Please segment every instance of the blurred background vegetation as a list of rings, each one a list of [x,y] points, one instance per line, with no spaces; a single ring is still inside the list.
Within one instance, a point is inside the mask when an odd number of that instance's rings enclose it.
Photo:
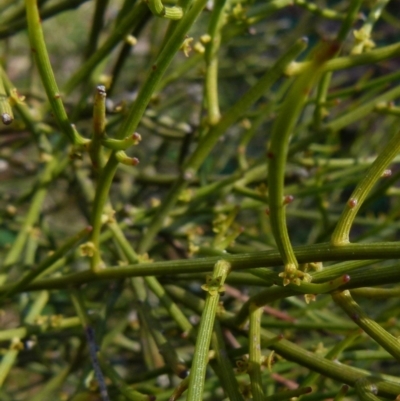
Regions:
[[[0,342],[3,357],[0,367],[0,400],[107,400],[99,391],[87,345],[90,340],[79,318],[79,306],[85,305],[103,358],[102,369],[111,400],[169,399],[182,380],[160,354],[154,339],[161,332],[188,370],[193,357],[193,343],[173,319],[158,295],[146,287],[145,304],[153,311],[150,320],[143,319],[143,300],[129,279],[88,283],[80,288],[82,299],[71,301],[72,287],[59,290],[26,291],[4,300],[0,312]],[[68,143],[55,122],[31,53],[26,27],[24,1],[4,0],[0,2],[0,63],[10,81],[24,97],[32,125],[27,124],[16,106],[14,123],[0,126],[0,226],[1,284],[9,283],[43,260],[73,234],[90,224],[96,176],[88,156]],[[399,52],[391,58],[333,72],[324,104],[316,106],[317,91],[312,92],[293,135],[286,171],[286,193],[294,196],[294,201],[287,207],[288,227],[294,246],[327,242],[350,195],[370,164],[398,129],[398,96],[377,101],[371,111],[336,129],[335,121],[400,85]],[[165,261],[217,255],[247,253],[277,249],[266,212],[268,206],[267,193],[266,148],[272,126],[294,77],[284,75],[223,135],[181,197],[147,253],[140,260]],[[93,92],[99,83],[107,87],[107,135],[113,138],[151,68],[164,41],[169,21],[155,16],[148,9],[118,43],[72,91],[66,89],[71,78],[119,27],[122,21],[138,0],[41,0],[40,4],[45,40],[56,77],[70,121],[85,138],[92,135]],[[134,249],[181,170],[182,165],[208,128],[204,83],[204,39],[215,2],[211,1],[189,32],[191,51],[177,53],[152,98],[138,128],[143,141],[126,153],[141,160],[139,166],[120,165],[109,193],[117,221]],[[348,0],[307,2],[302,0],[227,0],[226,21],[221,30],[221,46],[219,50],[218,94],[222,116],[299,37],[308,36],[309,46],[298,61],[304,61],[320,40],[334,41],[353,1]],[[307,303],[303,296],[288,294],[268,303],[261,325],[321,357],[341,343],[336,356],[342,363],[392,381],[399,376],[398,361],[358,328],[327,294],[319,294],[315,302]],[[399,241],[398,161],[391,166],[391,176],[377,184],[356,218],[352,233],[353,242]],[[353,388],[345,398],[337,398],[343,381],[324,375],[312,377],[309,367],[263,350],[266,361],[262,373],[265,400],[304,387],[306,382],[313,386],[313,394],[300,396],[305,400],[358,399]],[[378,4],[385,5],[365,51],[398,43],[400,27],[400,0],[362,2],[354,24],[342,46],[340,56],[348,56],[358,43],[353,31],[363,27],[371,10]],[[203,296],[204,273],[160,277],[160,282],[192,325],[198,325]],[[226,311],[237,313],[247,297],[259,293],[267,284],[250,273],[229,277],[223,301]],[[235,365],[248,353],[248,341],[243,329],[225,325],[222,331],[244,400],[252,398],[248,375]],[[400,334],[398,296],[379,301],[360,298],[359,303],[371,317],[397,338]],[[54,277],[87,269],[89,264],[77,247],[54,263],[45,274]],[[102,236],[102,254],[107,267],[129,263],[112,229],[104,228]],[[209,370],[203,400],[229,399],[217,368]],[[44,199],[28,228],[24,226],[40,188],[45,188]],[[43,181],[43,172],[50,157],[60,161],[52,176]],[[10,250],[23,230],[27,230],[19,254],[10,258]],[[188,291],[193,297],[179,295],[179,289]],[[93,22],[96,9],[99,14],[96,27]],[[397,289],[396,281],[388,287]]]

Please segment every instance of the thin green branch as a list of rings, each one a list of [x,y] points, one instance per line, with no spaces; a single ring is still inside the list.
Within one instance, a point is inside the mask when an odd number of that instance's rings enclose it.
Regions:
[[[339,291],[332,293],[332,297],[337,304],[347,313],[350,318],[372,338],[388,352],[399,361],[400,359],[400,345],[398,339],[384,329],[364,312],[351,296],[350,291],[346,290],[347,291]]]
[[[207,43],[205,43],[205,53],[204,53],[206,65],[205,88],[205,97],[207,102],[208,114],[208,122],[211,126],[217,124],[220,118],[220,111],[218,95],[218,52],[221,41],[221,29],[226,21],[225,8],[228,3],[227,0],[214,1],[214,6],[210,20],[207,35]]]
[[[207,294],[196,343],[193,360],[189,378],[189,384],[187,398],[188,401],[203,401],[204,384],[208,360],[208,356],[215,319],[221,291],[223,291],[223,287],[226,277],[229,273],[230,267],[229,263],[223,260],[219,260],[215,265],[213,274],[202,288]]]
[[[400,131],[395,135],[394,135],[383,149],[377,158],[373,163],[355,189],[347,202],[344,210],[341,215],[331,238],[332,244],[338,246],[348,243],[349,241],[350,230],[355,217],[362,204],[368,195],[371,189],[382,176],[389,165],[400,150]]]
[[[253,399],[255,401],[261,401],[265,399],[262,382],[261,367],[262,362],[261,347],[260,336],[261,318],[264,310],[253,303],[250,308],[249,345],[249,366],[248,371],[251,383],[251,388]]]
[[[290,137],[293,133],[294,127],[305,104],[307,98],[319,76],[322,68],[329,58],[337,52],[337,45],[331,43],[318,49],[307,70],[296,80],[286,96],[272,129],[270,142],[267,155],[268,159],[268,182],[269,214],[272,231],[278,248],[282,256],[284,264],[284,271],[283,275],[286,284],[293,282],[298,282],[304,275],[297,270],[298,264],[294,254],[290,240],[286,222],[285,208],[290,198],[285,198],[284,192],[285,170]]]
[[[44,87],[55,118],[59,127],[62,131],[69,139],[71,143],[78,144],[81,140],[78,133],[74,130],[69,121],[64,106],[55,78],[47,51],[44,39],[39,12],[37,6],[37,0],[25,0],[27,16],[28,30],[31,50],[41,77],[42,82]]]
[[[214,265],[222,256],[202,258],[190,260],[180,260],[146,263],[124,266],[125,267],[116,266],[101,270],[95,273],[89,270],[70,274],[63,277],[58,277],[39,280],[27,286],[26,290],[52,289],[63,288],[69,285],[75,285],[104,280],[120,279],[128,277],[173,275],[184,273],[203,273],[212,271]],[[357,261],[375,259],[396,259],[400,257],[400,250],[396,242],[378,242],[363,244],[351,244],[335,247],[327,243],[298,247],[294,248],[295,256],[299,263],[311,263],[317,260],[322,262],[329,261]],[[365,286],[389,284],[400,279],[400,270],[396,264],[392,266],[370,269],[358,273],[352,272],[350,282],[344,283],[343,288],[353,288]],[[223,256],[231,265],[233,270],[243,270],[251,268],[270,266],[282,266],[282,260],[278,251],[265,251],[246,254],[231,255],[227,254]],[[329,269],[324,269],[318,276],[320,280],[325,281],[332,277]],[[341,267],[333,278],[343,275]],[[7,289],[0,287],[0,293]]]

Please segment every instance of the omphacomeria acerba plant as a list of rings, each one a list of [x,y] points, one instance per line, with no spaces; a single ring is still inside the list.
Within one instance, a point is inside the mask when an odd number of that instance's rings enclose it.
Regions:
[[[216,0],[12,0],[0,3],[0,197],[1,201],[0,326],[0,400],[211,400],[378,400],[399,398],[400,327],[397,319],[400,293],[398,195],[400,135],[398,99],[400,95],[398,1]]]

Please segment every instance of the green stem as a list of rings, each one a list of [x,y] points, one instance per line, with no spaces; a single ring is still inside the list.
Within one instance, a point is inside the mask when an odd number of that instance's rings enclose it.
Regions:
[[[76,144],[80,142],[79,134],[73,129],[68,119],[61,97],[55,78],[47,51],[42,30],[40,17],[37,5],[37,0],[25,0],[27,16],[28,30],[29,38],[31,46],[31,50],[41,77],[42,82],[45,88],[48,100],[49,101],[56,120],[59,127],[72,143]]]
[[[13,112],[9,101],[8,96],[3,78],[3,74],[1,74],[0,77],[0,118],[3,124],[7,125],[11,124],[14,118]]]
[[[400,53],[400,43],[394,43],[396,44],[381,47],[359,55],[344,56],[332,59],[325,63],[320,72],[334,71],[351,68],[362,65],[374,64],[385,60],[398,57]],[[289,76],[302,74],[310,66],[310,61],[303,62],[296,62],[291,64],[285,71]]]
[[[284,194],[285,169],[290,137],[293,133],[295,125],[303,108],[307,98],[319,76],[321,69],[330,56],[336,53],[336,45],[330,44],[325,48],[321,48],[316,54],[313,61],[309,64],[309,69],[297,79],[289,91],[282,105],[272,128],[271,137],[268,152],[268,185],[269,207],[271,228],[278,248],[282,256],[285,271],[284,276],[287,283],[298,279],[297,268],[298,264],[292,248],[287,228],[286,220]]]
[[[225,21],[225,5],[227,4],[227,0],[214,1],[214,5],[208,29],[208,33],[210,40],[206,45],[205,56],[206,65],[205,86],[205,95],[207,103],[208,113],[208,122],[211,126],[217,124],[220,118],[220,112],[218,94],[218,52],[221,41],[221,29]]]
[[[399,361],[400,359],[400,345],[397,338],[385,330],[377,323],[367,315],[364,312],[354,300],[351,296],[350,291],[346,290],[341,292],[339,291],[332,293],[332,297],[337,304],[347,313],[350,318],[381,346]]]
[[[352,345],[355,340],[361,335],[360,330],[358,330],[353,333],[348,335],[342,340],[330,349],[325,356],[326,359],[333,360],[338,360],[341,353],[347,348]],[[302,386],[311,386],[317,381],[320,376],[317,372],[312,372],[301,382]]]
[[[85,53],[86,58],[89,58],[96,51],[98,42],[102,29],[104,25],[105,14],[109,1],[110,0],[96,0],[96,2],[94,14],[88,43]]]
[[[400,150],[400,131],[395,135],[394,135],[378,156],[357,186],[350,197],[331,237],[331,243],[336,246],[340,246],[349,243],[349,237],[352,224],[357,213],[370,191],[375,184],[381,177],[387,167],[398,153]]]
[[[339,32],[337,36],[337,39],[340,43],[344,42],[348,34],[353,27],[358,15],[360,7],[363,1],[364,0],[352,0],[346,13],[346,16],[342,24]]]
[[[104,280],[120,279],[130,277],[174,275],[184,273],[202,273],[212,271],[214,264],[222,257],[219,256],[189,260],[178,260],[137,264],[125,266],[115,266],[95,273],[90,270],[74,273],[61,277],[57,277],[39,280],[27,286],[24,290],[54,289],[61,288],[70,285],[75,285]],[[294,248],[296,259],[301,263],[311,263],[317,260],[322,262],[333,261],[357,261],[375,259],[392,259],[400,257],[400,250],[396,242],[378,242],[362,244],[351,244],[335,247],[327,243],[303,246]],[[400,270],[397,265],[371,269],[359,273],[353,272],[351,281],[344,285],[343,288],[353,288],[365,286],[390,284],[400,279]],[[231,263],[232,269],[241,270],[258,267],[273,266],[281,266],[283,262],[278,251],[262,251],[249,254],[225,255],[224,259]],[[324,269],[318,277],[325,282],[330,276],[330,269]],[[0,287],[0,293],[6,291],[7,288]],[[344,273],[340,271],[333,278],[337,277]]]
[[[12,341],[9,348],[2,357],[0,364],[0,387],[2,387],[4,382],[6,379],[11,369],[16,361],[19,351],[19,350],[23,348],[23,344],[17,339]]]
[[[202,287],[207,293],[204,309],[200,323],[194,354],[192,366],[190,373],[190,379],[187,397],[187,401],[203,401],[203,396],[204,384],[208,360],[208,356],[215,318],[219,301],[219,294],[222,289],[225,280],[230,270],[230,264],[223,260],[219,260],[215,265],[213,274],[210,281]]]
[[[253,399],[255,401],[261,401],[265,399],[262,383],[261,366],[262,361],[260,336],[261,318],[264,310],[253,303],[250,308],[250,316],[249,339],[249,367],[248,371],[251,383],[251,388]]]
[[[106,115],[105,117],[106,108],[105,110],[106,95],[106,91],[104,85],[99,85],[96,89],[94,97],[93,112],[93,130],[92,139],[89,146],[89,152],[94,170],[98,173],[101,172],[104,163],[102,149],[102,141],[105,135]]]
[[[118,161],[114,154],[111,155],[97,181],[97,185],[93,204],[91,221],[93,229],[91,237],[91,242],[93,243],[94,247],[93,257],[91,259],[91,268],[93,272],[100,272],[105,266],[101,259],[100,242],[100,236],[102,224],[102,218],[104,211],[104,207],[108,199],[108,195],[115,172],[118,165]]]

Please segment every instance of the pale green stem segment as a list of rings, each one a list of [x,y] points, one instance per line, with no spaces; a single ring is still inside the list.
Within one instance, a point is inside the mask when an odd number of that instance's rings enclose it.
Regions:
[[[100,248],[100,236],[102,224],[102,217],[104,212],[104,208],[108,200],[108,195],[109,191],[118,161],[115,156],[116,155],[111,154],[110,158],[99,177],[97,183],[95,197],[93,204],[92,215],[92,220],[91,222],[93,229],[91,237],[91,241],[94,249],[93,256],[91,260],[91,270],[96,273],[102,270],[105,266],[101,259]]]
[[[24,323],[28,325],[33,325],[35,322],[37,318],[41,313],[48,302],[49,300],[49,292],[47,291],[41,291],[36,297],[29,311],[24,320]]]
[[[381,299],[396,298],[400,297],[400,287],[388,288],[380,288],[366,287],[362,288],[353,289],[351,293],[357,297],[362,297],[370,299]]]
[[[181,7],[167,7],[162,4],[161,0],[145,0],[146,4],[147,3],[149,8],[153,14],[159,17],[160,17],[173,20],[177,20],[181,19],[183,15],[183,11]]]
[[[208,35],[209,41],[205,45],[205,58],[206,64],[205,87],[205,94],[208,110],[208,122],[211,126],[217,124],[220,118],[220,111],[218,95],[218,52],[221,41],[221,29],[226,20],[225,11],[225,7],[227,3],[227,0],[218,0],[214,2],[213,9],[208,29]]]
[[[381,346],[395,358],[400,362],[400,344],[398,339],[384,329],[366,314],[364,312],[351,296],[350,291],[346,290],[342,292],[338,291],[332,293],[332,297],[337,304],[347,313],[350,318],[372,338]]]
[[[306,72],[299,77],[294,83],[288,93],[282,105],[272,128],[271,137],[268,152],[268,185],[269,211],[271,227],[276,243],[282,257],[285,269],[283,276],[285,284],[292,282],[299,283],[300,276],[297,268],[298,264],[290,241],[286,222],[284,190],[285,173],[285,169],[290,138],[293,132],[296,123],[304,106],[308,96],[319,77],[323,66],[330,56],[335,54],[337,50],[337,46],[333,44],[328,44],[317,51]]]
[[[136,166],[139,162],[140,161],[136,158],[134,157],[130,157],[125,153],[126,152],[121,150],[116,152],[115,153],[115,157],[118,162],[125,165],[132,166]]]
[[[25,0],[28,27],[28,31],[32,54],[33,54],[39,73],[55,118],[60,128],[73,144],[78,144],[83,140],[76,131],[72,128],[67,116],[61,97],[55,78],[47,51],[42,30],[41,21],[37,5],[37,0]]]
[[[250,307],[250,312],[249,317],[250,321],[249,334],[249,362],[248,373],[250,378],[252,395],[254,401],[263,401],[265,398],[262,383],[261,367],[262,361],[260,336],[261,318],[263,313],[263,309],[253,303]]]
[[[367,64],[372,64],[392,58],[397,58],[400,54],[400,43],[394,43],[396,44],[381,47],[359,55],[355,55],[339,57],[326,62],[321,68],[321,72],[335,71],[354,67]],[[289,76],[302,74],[309,66],[311,62],[306,60],[305,62],[294,62],[288,66],[285,72]]]
[[[5,86],[2,75],[0,75],[0,118],[2,122],[4,125],[8,125],[12,123],[14,118],[13,112],[11,106]]]
[[[373,382],[373,380],[367,378],[364,378],[357,380],[355,384],[355,390],[361,401],[380,401],[380,398],[377,397],[378,392],[378,388],[377,387]]]
[[[350,197],[331,237],[331,243],[335,246],[347,244],[349,243],[349,237],[352,224],[357,213],[368,194],[372,188],[376,183],[384,174],[387,167],[392,161],[396,155],[400,152],[400,131],[393,136],[370,167],[361,181],[360,181]]]
[[[24,346],[17,337],[16,339],[11,341],[9,348],[2,357],[0,364],[0,386],[1,388],[15,362],[17,358],[19,351],[23,349]]]
[[[352,50],[350,54],[360,54],[364,51],[367,51],[376,45],[374,43],[371,39],[372,30],[375,24],[380,17],[389,0],[377,0],[371,9],[366,20],[363,25],[359,30],[355,30],[354,33],[357,43]]]
[[[102,141],[105,135],[106,116],[105,118],[106,108],[105,104],[106,100],[106,90],[103,85],[99,85],[96,89],[94,97],[93,114],[93,130],[92,139],[89,146],[89,153],[92,163],[94,170],[99,173],[102,169],[104,162],[102,148]]]
[[[326,100],[329,88],[331,82],[332,72],[326,72],[322,77],[318,86],[317,94],[316,98],[314,114],[314,128],[318,130],[320,129],[323,120],[329,113],[326,107],[325,108]]]
[[[133,134],[121,140],[110,138],[104,138],[101,142],[103,146],[109,149],[117,151],[124,150],[125,150],[130,147],[138,144],[141,139],[141,138],[140,134],[136,133]]]
[[[223,291],[223,285],[231,267],[229,263],[223,260],[219,260],[215,265],[213,275],[208,277],[207,283],[201,287],[207,294],[204,309],[202,315],[195,348],[194,353],[193,361],[190,373],[190,379],[187,397],[187,401],[203,401],[203,396],[204,384],[208,360],[208,356],[213,328],[220,297],[220,292]]]
[[[295,58],[306,48],[307,40],[301,38],[292,45],[286,53],[281,56],[277,61],[250,90],[227,111],[216,125],[211,128],[201,141],[194,152],[184,166],[184,174],[177,180],[153,218],[139,244],[139,248],[140,252],[144,252],[149,249],[155,236],[163,224],[166,217],[175,204],[181,192],[187,185],[187,179],[193,176],[218,141],[221,136],[226,133],[227,129],[235,123],[251,105],[252,105],[281,77],[283,72],[290,62]]]

